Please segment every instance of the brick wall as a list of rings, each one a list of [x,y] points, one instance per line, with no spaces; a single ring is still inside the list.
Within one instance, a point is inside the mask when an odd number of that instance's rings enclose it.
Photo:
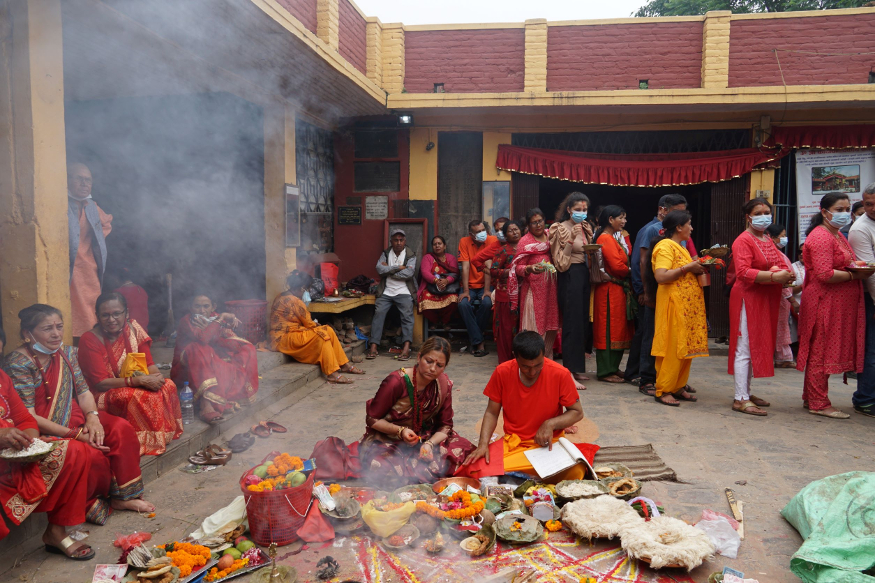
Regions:
[[[277,0],[279,4],[288,10],[290,14],[298,20],[309,30],[315,34],[317,29],[316,0]]]
[[[702,22],[682,22],[548,27],[547,91],[572,91],[638,89],[638,79],[648,79],[650,89],[679,88],[699,88],[701,83],[702,43]]]
[[[339,45],[338,50],[341,56],[361,72],[366,74],[367,48],[366,44],[367,30],[367,22],[348,0],[339,0]]]
[[[730,87],[747,86],[782,86],[781,69],[786,85],[812,85],[863,84],[868,82],[868,74],[875,62],[875,55],[815,55],[810,52],[848,53],[875,52],[875,13],[865,14],[747,20],[733,20],[730,33],[729,82]],[[774,51],[777,47],[780,70]]]
[[[405,75],[404,86],[409,93],[431,93],[435,83],[444,83],[447,93],[477,93],[521,92],[524,88],[525,62],[525,30],[521,28],[509,29],[459,30],[435,31],[408,31],[405,35]]]

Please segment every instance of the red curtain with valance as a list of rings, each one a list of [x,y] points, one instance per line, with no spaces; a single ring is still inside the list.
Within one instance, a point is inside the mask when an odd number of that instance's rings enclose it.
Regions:
[[[723,151],[675,154],[621,155],[589,153],[500,145],[496,165],[498,169],[591,184],[605,184],[617,186],[672,186],[725,181],[745,174],[756,168],[778,160],[790,151],[777,148],[762,150],[753,148]]]
[[[787,149],[800,148],[845,149],[875,147],[875,125],[843,125],[841,126],[779,126],[773,127],[771,136],[765,141],[768,146],[779,146]]]

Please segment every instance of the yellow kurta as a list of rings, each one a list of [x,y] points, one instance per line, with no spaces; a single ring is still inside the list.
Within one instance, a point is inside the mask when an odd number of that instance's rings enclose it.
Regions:
[[[272,305],[270,318],[269,341],[271,350],[288,354],[300,362],[320,365],[323,373],[327,376],[339,370],[348,360],[334,329],[327,325],[319,325],[311,319],[310,314],[302,300],[287,292],[277,296]]]
[[[677,392],[687,384],[692,357],[708,356],[707,337],[707,325],[703,290],[692,273],[687,273],[678,280],[667,284],[659,284],[657,292],[654,326],[655,330],[651,353],[656,359],[657,376],[655,396]],[[677,269],[691,262],[691,257],[686,249],[671,239],[665,239],[655,246],[652,257],[652,269]]]

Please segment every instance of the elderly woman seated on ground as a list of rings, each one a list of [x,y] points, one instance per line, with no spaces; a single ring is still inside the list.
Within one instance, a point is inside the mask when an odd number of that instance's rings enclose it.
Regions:
[[[355,382],[340,373],[357,374],[362,375],[366,372],[350,364],[333,327],[326,325],[320,325],[311,318],[307,306],[310,301],[309,291],[313,278],[308,274],[295,270],[287,278],[287,290],[275,298],[271,310],[269,328],[269,345],[271,350],[284,353],[303,363],[319,364],[329,383],[336,384],[350,384]]]
[[[179,387],[188,382],[194,392],[202,421],[213,424],[223,420],[223,413],[232,412],[253,401],[259,386],[257,356],[256,349],[251,343],[235,334],[234,330],[239,323],[233,313],[215,313],[213,300],[205,294],[197,294],[193,299],[189,314],[183,317],[177,325],[177,338],[170,376]]]
[[[470,442],[457,434],[453,429],[452,382],[444,372],[450,360],[451,348],[447,339],[433,335],[422,345],[415,366],[392,372],[381,384],[374,398],[368,401],[366,407],[366,432],[359,449],[364,476],[385,485],[403,485],[409,483],[430,483],[447,476],[451,477],[474,447]]]

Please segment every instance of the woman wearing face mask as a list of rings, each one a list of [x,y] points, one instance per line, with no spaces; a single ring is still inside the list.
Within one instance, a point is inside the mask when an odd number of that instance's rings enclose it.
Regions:
[[[453,424],[452,382],[445,373],[452,352],[447,339],[432,335],[421,347],[416,364],[391,373],[382,382],[375,396],[366,403],[366,432],[361,441],[359,452],[364,478],[385,487],[397,487],[412,483],[432,483],[444,477],[452,476],[475,446],[455,432]]]
[[[336,384],[350,384],[355,382],[340,373],[344,373],[362,375],[366,373],[350,363],[332,326],[318,324],[311,319],[307,306],[310,302],[309,289],[314,279],[308,274],[295,270],[287,278],[287,290],[276,297],[272,305],[269,323],[269,345],[271,350],[284,353],[303,363],[319,364],[329,383]]]
[[[101,495],[88,500],[86,514],[87,521],[103,525],[113,509],[154,512],[154,505],[142,499],[143,485],[140,469],[139,443],[135,430],[126,420],[98,409],[96,401],[81,372],[76,348],[63,345],[64,321],[59,309],[43,304],[35,304],[19,312],[21,335],[25,343],[9,354],[2,367],[12,380],[19,395],[30,413],[36,420],[40,434],[87,443],[91,466],[88,476],[88,491]],[[107,492],[110,499],[103,497]]]
[[[806,273],[802,296],[805,309],[800,311],[797,369],[805,372],[803,396],[803,405],[810,413],[836,419],[848,419],[849,415],[833,407],[828,397],[828,375],[852,371],[861,372],[863,368],[865,328],[862,279],[867,278],[866,274],[849,272],[846,268],[857,259],[852,249],[839,230],[851,221],[851,204],[846,193],[827,193],[821,198],[819,214],[813,216],[806,234],[803,255]]]
[[[610,281],[595,284],[593,294],[593,338],[596,351],[597,376],[600,381],[618,384],[626,382],[619,369],[625,349],[629,348],[634,331],[633,322],[637,316],[638,302],[632,292],[630,280],[630,250],[622,234],[626,221],[626,212],[622,207],[614,205],[605,206],[599,217],[599,227],[594,236],[595,242],[601,245],[605,273],[610,277]]]
[[[731,291],[729,307],[731,329],[729,348],[728,373],[734,375],[735,385],[735,397],[732,407],[733,411],[756,416],[766,416],[767,412],[762,408],[770,406],[769,402],[751,394],[751,378],[774,377],[774,356],[782,291],[782,286],[790,283],[794,278],[789,262],[778,249],[766,230],[772,223],[772,208],[769,202],[762,198],[754,198],[743,206],[747,228],[733,243],[732,250],[736,279]]]
[[[587,196],[579,192],[571,192],[563,201],[557,210],[556,219],[549,231],[552,258],[558,273],[558,301],[562,316],[562,348],[563,364],[572,374],[579,390],[585,390],[584,380],[587,382],[585,357],[588,340],[589,327],[584,325],[590,318],[589,308],[590,284],[589,271],[587,265],[587,255],[583,250],[584,245],[592,243],[593,230],[587,219],[590,201]]]
[[[793,301],[793,286],[782,286],[782,292],[779,307],[776,342],[775,361],[775,368],[795,368],[796,364],[791,347],[792,340],[790,331],[791,309],[791,301]],[[786,230],[783,225],[774,223],[767,228],[766,232],[778,249],[785,265],[790,266],[790,272],[795,274],[792,268],[792,263],[784,252],[788,241]],[[801,281],[794,280],[794,284],[801,284]]]
[[[515,256],[517,245],[522,235],[521,221],[507,221],[504,226],[502,232],[505,242],[493,255],[489,269],[491,281],[495,282],[495,298],[493,310],[493,333],[497,348],[499,364],[513,359],[512,345],[513,339],[519,330],[519,312],[511,310],[507,287],[510,266]]]
[[[81,337],[79,345],[79,359],[83,374],[97,395],[99,409],[125,419],[134,427],[140,442],[140,455],[159,455],[165,452],[169,442],[180,437],[183,432],[182,415],[176,386],[172,380],[165,379],[154,363],[151,352],[152,339],[135,320],[129,320],[125,297],[116,291],[100,294],[96,302],[97,325]]]

